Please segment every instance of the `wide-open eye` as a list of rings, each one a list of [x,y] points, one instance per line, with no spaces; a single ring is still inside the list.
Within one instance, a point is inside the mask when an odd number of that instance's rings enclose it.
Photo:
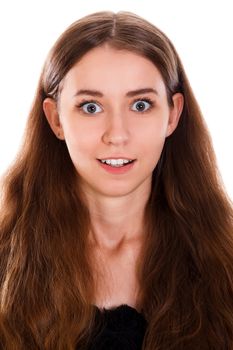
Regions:
[[[83,102],[78,105],[79,110],[80,109],[82,109],[83,112],[87,114],[95,114],[101,112],[102,110],[99,105],[95,102],[89,101],[85,101],[87,102]]]
[[[151,101],[148,99],[138,99],[140,100],[136,100],[133,104],[133,105],[132,109],[135,111],[142,112],[144,112],[150,109],[153,105],[152,101]]]

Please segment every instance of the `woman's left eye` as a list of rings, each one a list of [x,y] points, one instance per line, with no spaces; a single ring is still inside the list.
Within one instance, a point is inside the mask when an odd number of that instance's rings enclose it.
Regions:
[[[153,102],[151,100],[147,99],[139,99],[141,100],[136,100],[133,104],[133,108],[131,108],[135,111],[142,112],[144,112],[148,110],[153,106]]]

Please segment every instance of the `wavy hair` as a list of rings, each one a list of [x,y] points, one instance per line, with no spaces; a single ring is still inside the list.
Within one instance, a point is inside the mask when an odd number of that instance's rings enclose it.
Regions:
[[[184,108],[175,132],[166,139],[160,159],[153,173],[152,189],[146,208],[145,242],[137,263],[137,274],[140,287],[138,306],[143,312],[148,323],[143,345],[144,350],[210,349],[214,350],[233,349],[233,216],[232,203],[226,192],[218,169],[210,135],[189,83],[180,59],[171,41],[157,28],[149,22],[130,12],[99,12],[87,16],[73,23],[57,40],[49,53],[43,68],[28,120],[22,145],[15,160],[2,179],[0,229],[0,348],[6,350],[55,350],[85,349],[93,329],[95,312],[92,306],[95,290],[95,283],[89,258],[91,254],[86,239],[91,224],[89,212],[79,185],[79,177],[70,158],[65,142],[58,140],[50,128],[43,111],[43,100],[47,97],[58,98],[63,79],[71,68],[91,49],[106,43],[119,50],[125,49],[139,54],[153,62],[160,72],[166,87],[168,103],[172,106],[172,95],[180,91],[184,97]]]

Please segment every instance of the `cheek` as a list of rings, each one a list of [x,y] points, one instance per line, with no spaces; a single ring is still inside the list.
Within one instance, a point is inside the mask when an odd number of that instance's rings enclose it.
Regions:
[[[144,132],[143,137],[140,142],[141,155],[146,155],[146,161],[148,164],[148,166],[153,168],[156,166],[162,152],[166,138],[166,128],[164,124],[160,124],[155,127],[152,126]]]
[[[68,118],[63,118],[62,123],[62,125],[64,133],[65,140],[68,147],[68,148],[73,149],[80,150],[78,149],[86,148],[93,138],[93,136],[88,127],[88,125],[86,125],[79,120],[76,116],[71,113],[70,114]]]
[[[72,156],[83,157],[87,156],[89,153],[89,156],[92,149],[93,151],[93,139],[92,139],[89,137],[85,137],[85,135],[83,134],[78,134],[78,133],[73,136],[72,134],[72,137],[69,137],[70,135],[66,137],[66,143],[69,151]]]
[[[96,155],[96,148],[97,142],[96,137],[93,133],[87,132],[86,133],[83,128],[77,128],[65,129],[65,140],[71,159],[77,170],[88,166],[88,162],[92,157],[94,159]]]
[[[152,149],[157,149],[161,148],[165,141],[166,137],[167,125],[165,121],[157,121],[156,123],[152,123],[145,128],[141,128],[141,130],[139,130],[139,135],[144,135],[141,138],[142,147],[145,146]]]

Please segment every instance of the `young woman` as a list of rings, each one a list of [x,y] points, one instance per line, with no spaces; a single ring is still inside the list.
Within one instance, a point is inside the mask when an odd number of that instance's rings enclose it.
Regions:
[[[171,42],[159,29],[140,17],[128,12],[100,12],[85,17],[72,24],[55,43],[45,63],[28,121],[23,145],[15,161],[3,179],[0,224],[0,284],[0,347],[5,350],[32,350],[113,349],[177,350],[185,349],[218,350],[233,349],[233,217],[232,204],[226,194],[217,167],[211,139],[181,62]]]

